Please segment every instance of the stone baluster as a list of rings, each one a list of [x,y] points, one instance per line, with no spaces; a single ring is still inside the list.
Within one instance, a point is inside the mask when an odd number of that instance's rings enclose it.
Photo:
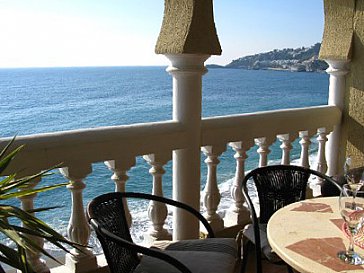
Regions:
[[[300,131],[298,136],[302,139],[299,142],[301,146],[300,162],[299,165],[308,168],[310,168],[309,157],[309,149],[311,142],[310,137],[310,133],[307,131]],[[316,188],[317,188],[311,181],[306,189],[306,198],[312,198],[315,194]]]
[[[135,165],[135,157],[127,159],[117,159],[103,162],[113,173],[111,177],[115,184],[115,192],[125,192],[125,187],[126,183],[129,178],[127,174],[127,170],[128,170]],[[125,216],[129,227],[131,227],[132,222],[132,218],[128,205],[127,201],[124,197],[123,201]]]
[[[292,148],[291,141],[289,135],[290,134],[287,134],[277,135],[278,139],[283,143],[279,146],[282,150],[282,155],[281,164],[284,165],[290,165],[290,152]]]
[[[156,240],[171,240],[172,236],[164,227],[165,221],[167,217],[168,212],[166,204],[154,201],[150,201],[148,209],[148,216],[152,223],[152,226],[144,238],[145,244],[149,245]],[[143,157],[151,167],[149,171],[153,178],[152,194],[163,197],[162,176],[164,175],[165,171],[163,167],[171,158],[170,152],[165,154],[154,154],[144,155]]]
[[[31,251],[26,251],[27,253],[27,257],[28,261],[31,265],[35,272],[42,273],[46,273],[51,272],[43,259],[41,259],[41,255],[42,255],[40,251],[30,252]],[[34,209],[34,198],[38,195],[36,194],[31,194],[33,195],[29,195],[22,197],[19,198],[21,202],[23,210],[27,211],[30,210]],[[29,236],[33,241],[35,243],[40,247],[43,248],[44,244],[44,239],[40,237],[34,236],[30,236],[29,234]],[[32,180],[30,186],[24,189],[25,190],[31,189],[35,187],[41,180],[41,178],[39,177]],[[23,223],[23,224],[26,228],[26,224]],[[34,215],[34,213],[31,214]]]
[[[299,136],[301,139],[299,142],[301,146],[300,163],[301,166],[308,168],[310,168],[309,159],[309,149],[311,142],[310,137],[308,133],[308,131],[301,131],[300,133],[299,131]]]
[[[318,132],[317,141],[318,139],[318,149],[316,161],[317,161],[316,170],[323,173],[326,173],[327,169],[327,165],[325,155],[325,147],[328,139],[327,138],[326,128],[319,128],[317,132]],[[323,180],[320,178],[315,178],[314,180],[310,181],[310,187],[312,190],[312,196],[320,196],[321,194],[321,187]]]
[[[231,189],[231,194],[233,201],[231,208],[226,212],[225,219],[225,225],[227,226],[238,225],[236,224],[243,225],[250,221],[250,214],[247,208],[243,204],[245,200],[242,193],[242,183],[244,179],[245,175],[245,161],[247,157],[246,151],[254,144],[243,144],[243,142],[233,142],[228,145],[236,152],[234,156],[236,160],[236,170],[235,175]]]
[[[259,167],[263,167],[268,165],[268,155],[271,151],[269,148],[269,146],[274,142],[272,141],[267,141],[269,140],[265,137],[261,137],[263,138],[256,138],[254,143],[260,147],[257,149],[257,153],[260,155],[259,160]]]
[[[71,191],[72,207],[71,215],[67,229],[70,240],[80,244],[87,245],[90,235],[90,227],[87,221],[83,204],[83,197],[82,193],[86,186],[83,181],[86,177],[86,176],[92,172],[91,164],[84,164],[86,165],[77,164],[59,169],[63,176],[70,180],[70,184],[66,187]],[[75,248],[71,250],[71,254],[67,253],[65,264],[69,271],[77,273],[80,272],[85,272],[97,269],[97,263],[95,255],[87,247],[82,247],[81,250]]]
[[[317,132],[318,132],[318,138],[317,136],[318,144],[317,162],[317,166],[316,170],[323,173],[326,173],[327,169],[327,164],[325,154],[325,146],[328,139],[327,136],[328,133],[327,133],[325,128],[319,128]]]
[[[225,145],[220,146],[206,146],[201,148],[202,151],[207,158],[204,162],[207,164],[207,178],[206,183],[203,194],[203,199],[204,205],[206,209],[205,217],[209,222],[214,231],[218,231],[224,229],[224,221],[217,213],[218,206],[220,202],[220,193],[218,188],[217,175],[217,165],[221,162],[218,158],[226,149]]]

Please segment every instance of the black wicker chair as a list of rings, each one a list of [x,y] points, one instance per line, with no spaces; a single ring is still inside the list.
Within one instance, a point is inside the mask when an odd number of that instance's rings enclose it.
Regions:
[[[162,197],[148,194],[127,192],[115,192],[98,196],[89,203],[87,209],[87,216],[91,225],[95,231],[103,249],[111,273],[148,272],[180,272],[187,273],[200,272],[201,269],[206,268],[205,272],[227,273],[236,271],[239,266],[240,256],[240,252],[234,239],[228,238],[213,238],[214,234],[206,219],[196,210],[185,204]],[[209,239],[199,240],[188,240],[177,242],[164,250],[153,248],[148,248],[134,244],[131,237],[124,212],[123,198],[135,198],[151,200],[161,202],[186,210],[198,218],[205,227],[208,232]],[[232,245],[230,239],[234,242]],[[196,241],[196,244],[190,243]],[[204,244],[205,241],[210,243]]]
[[[247,225],[244,229],[243,233],[244,243],[242,267],[242,272],[245,272],[246,264],[250,249],[255,245],[256,265],[256,273],[262,273],[262,254],[270,262],[280,264],[285,264],[272,250],[268,242],[266,231],[268,221],[275,211],[289,204],[306,199],[306,190],[310,176],[313,175],[321,179],[327,184],[331,184],[333,189],[340,193],[341,188],[333,179],[317,171],[299,166],[287,165],[272,165],[255,169],[246,175],[242,185],[243,193],[251,213],[252,224]],[[258,217],[250,195],[252,191],[248,192],[248,188],[255,187],[259,205],[259,215]],[[288,272],[292,272],[291,267],[287,265]]]

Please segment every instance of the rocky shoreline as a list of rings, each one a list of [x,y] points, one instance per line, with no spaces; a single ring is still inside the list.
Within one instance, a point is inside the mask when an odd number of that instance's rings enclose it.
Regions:
[[[321,43],[317,43],[310,47],[303,47],[294,49],[288,48],[280,50],[276,49],[272,51],[243,57],[234,60],[226,66],[210,65],[207,67],[214,68],[230,68],[254,70],[280,70],[298,72],[324,72],[328,67],[326,62],[318,59]]]

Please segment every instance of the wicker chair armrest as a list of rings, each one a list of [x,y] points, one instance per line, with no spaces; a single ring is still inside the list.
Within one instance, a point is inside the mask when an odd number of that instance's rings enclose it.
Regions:
[[[260,246],[261,245],[260,238],[259,226],[259,222],[254,205],[247,191],[247,187],[243,187],[243,195],[248,207],[249,212],[250,210],[251,216],[251,220],[254,227],[254,231],[255,237],[256,242],[255,243]],[[248,178],[250,177],[246,177],[246,180],[250,179]]]
[[[254,229],[255,245],[256,245],[255,249],[256,255],[256,259],[259,260],[261,259],[261,242],[259,226],[259,222],[254,205],[248,193],[247,182],[252,176],[252,171],[245,176],[245,177],[242,184],[242,192],[245,200],[247,204],[249,210],[251,214],[251,218]]]
[[[252,177],[252,173],[250,171],[244,178],[244,180],[242,184],[242,191],[243,195],[248,207],[248,209],[251,213],[251,217],[252,223],[258,225],[258,220],[254,205],[249,195],[247,185],[247,181]]]
[[[104,228],[100,227],[98,223],[95,219],[90,219],[90,224],[101,236],[106,237],[117,244],[136,252],[162,260],[170,264],[176,268],[183,273],[192,273],[185,265],[173,257],[159,250],[145,247],[135,244],[132,242],[123,239]]]
[[[206,219],[201,215],[202,214],[190,206],[184,203],[179,202],[174,200],[159,196],[149,194],[132,192],[122,192],[120,193],[123,198],[134,198],[151,200],[156,201],[170,205],[176,207],[183,209],[187,211],[199,219],[199,221],[203,224],[206,229],[208,233],[207,237],[211,238],[215,237],[214,233],[210,225]]]

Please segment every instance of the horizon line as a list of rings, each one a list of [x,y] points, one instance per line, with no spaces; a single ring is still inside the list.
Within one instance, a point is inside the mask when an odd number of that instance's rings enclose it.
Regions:
[[[5,67],[6,66],[2,67],[0,65],[0,70],[3,69],[50,69],[55,68],[53,69],[62,68],[104,68],[133,67],[167,67],[170,65],[75,65],[73,66],[33,66]],[[224,67],[227,65],[222,65],[216,64],[210,63],[212,64],[205,64],[205,66],[215,66]]]

